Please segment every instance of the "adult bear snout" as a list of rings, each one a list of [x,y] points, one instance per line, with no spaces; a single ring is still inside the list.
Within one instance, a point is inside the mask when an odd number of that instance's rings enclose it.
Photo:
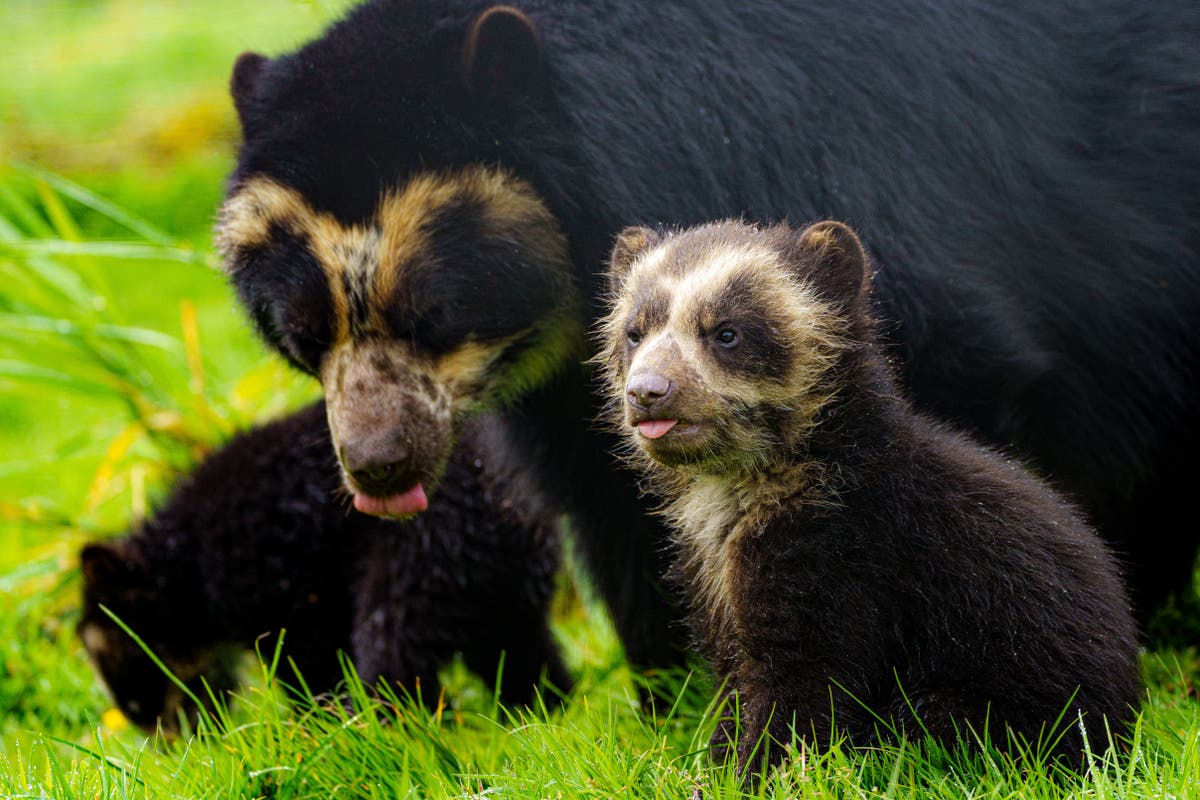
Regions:
[[[353,441],[342,443],[338,451],[339,458],[346,473],[363,492],[377,496],[384,496],[406,489],[418,480],[418,466],[414,462],[414,449],[405,434],[396,431],[381,435],[374,435]]]

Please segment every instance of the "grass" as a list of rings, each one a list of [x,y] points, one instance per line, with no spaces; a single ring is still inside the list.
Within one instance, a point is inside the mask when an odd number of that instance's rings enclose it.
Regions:
[[[170,741],[134,730],[111,708],[72,631],[79,614],[76,554],[83,541],[120,532],[155,505],[169,485],[233,430],[300,404],[317,390],[264,352],[245,324],[212,255],[208,230],[237,132],[223,85],[234,55],[242,49],[279,50],[305,38],[342,5],[278,0],[249,5],[223,0],[177,5],[80,1],[0,5],[0,71],[0,336],[0,797],[107,798],[685,797],[702,784],[707,799],[743,796],[730,767],[710,765],[704,746],[715,723],[712,686],[699,674],[631,674],[608,620],[576,570],[564,577],[553,623],[579,684],[559,710],[502,708],[482,682],[459,666],[446,672],[447,691],[430,708],[390,692],[372,700],[347,664],[351,710],[286,684],[276,653],[246,659],[247,682],[234,701],[201,720],[190,734]],[[1087,776],[1060,775],[1036,761],[1014,762],[997,753],[910,744],[857,752],[837,741],[801,749],[749,794],[762,797],[1123,798],[1200,796],[1200,710],[1194,685],[1200,666],[1194,650],[1161,648],[1143,656],[1148,688],[1144,712],[1121,756],[1098,751]],[[661,699],[649,714],[637,699],[646,684]],[[1168,624],[1195,637],[1196,624],[1178,613]]]
[[[711,686],[676,675],[659,676],[654,684],[666,700],[661,715],[645,714],[634,700],[633,683],[604,624],[585,610],[583,618],[560,620],[569,646],[590,636],[606,656],[598,662],[576,665],[582,682],[561,711],[501,708],[479,683],[452,673],[448,698],[430,709],[385,690],[382,699],[371,699],[351,672],[349,681],[352,709],[315,699],[280,684],[278,661],[268,654],[235,704],[201,720],[190,737],[167,742],[93,724],[74,737],[45,732],[7,741],[0,759],[0,795],[66,798],[185,798],[468,797],[659,798],[687,796],[700,785],[708,798],[743,797],[732,770],[707,764],[702,745],[712,728]],[[1096,756],[1086,778],[1062,775],[1037,763],[1014,763],[997,754],[895,746],[857,753],[836,742],[819,750],[800,750],[752,794],[761,797],[1080,798],[1190,797],[1200,788],[1193,708],[1183,707],[1192,701],[1156,689],[1127,756]]]

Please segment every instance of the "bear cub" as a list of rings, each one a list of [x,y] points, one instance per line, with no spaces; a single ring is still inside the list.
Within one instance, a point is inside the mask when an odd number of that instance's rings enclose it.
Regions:
[[[611,302],[598,332],[612,420],[626,433],[629,457],[646,473],[677,538],[673,573],[690,605],[699,646],[740,704],[739,767],[744,771],[762,735],[787,743],[792,731],[814,743],[828,743],[835,724],[856,746],[873,742],[883,733],[927,734],[943,742],[985,733],[1002,748],[1023,739],[1079,768],[1084,738],[1099,751],[1109,742],[1105,720],[1118,732],[1132,719],[1141,692],[1135,626],[1115,560],[1070,504],[1021,466],[915,410],[900,391],[869,308],[872,272],[857,234],[839,222],[818,222],[803,231],[725,221],[671,234],[631,227],[620,234],[610,262]],[[734,725],[726,720],[713,738],[717,747],[728,744]]]
[[[334,691],[342,677],[337,651],[349,653],[364,681],[382,680],[420,694],[425,703],[438,700],[438,670],[460,651],[466,664],[488,682],[495,680],[504,653],[501,696],[506,702],[527,702],[544,669],[551,684],[565,690],[570,683],[548,625],[549,606],[560,554],[556,519],[542,510],[510,500],[521,488],[518,476],[491,475],[486,416],[468,428],[426,513],[399,523],[350,510],[348,497],[339,503],[341,479],[325,420],[324,403],[240,434],[204,461],[186,481],[175,488],[162,508],[127,537],[87,545],[81,552],[85,604],[77,633],[124,715],[143,728],[175,730],[181,712],[194,721],[197,708],[99,606],[106,606],[130,627],[198,699],[209,700],[202,680],[218,693],[236,687],[236,666],[245,650],[257,645],[267,656],[275,645],[269,639],[285,628],[284,652],[313,693]]]

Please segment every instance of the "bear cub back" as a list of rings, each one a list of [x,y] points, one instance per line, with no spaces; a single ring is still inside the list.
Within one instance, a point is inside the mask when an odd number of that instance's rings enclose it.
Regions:
[[[1108,745],[1106,722],[1117,732],[1132,719],[1140,690],[1135,624],[1114,558],[1069,502],[1021,466],[954,429],[916,412],[900,390],[870,311],[871,267],[856,233],[839,222],[819,222],[801,231],[726,221],[672,233],[630,227],[620,234],[612,256],[610,309],[598,328],[600,365],[609,391],[611,421],[625,434],[626,454],[647,476],[676,535],[675,578],[691,607],[694,634],[717,675],[740,700],[739,759],[743,769],[762,734],[787,743],[793,733],[825,744],[836,726],[861,746],[887,733],[928,734],[943,742],[986,732],[1002,748],[1020,738],[1079,767],[1085,737],[1097,751]],[[734,726],[721,725],[713,744],[726,745]]]

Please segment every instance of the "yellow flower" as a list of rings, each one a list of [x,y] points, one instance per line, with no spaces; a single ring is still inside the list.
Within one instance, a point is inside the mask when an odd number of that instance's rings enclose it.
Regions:
[[[111,707],[102,714],[101,721],[103,725],[111,731],[118,732],[129,726],[129,721],[121,711],[115,707]]]

